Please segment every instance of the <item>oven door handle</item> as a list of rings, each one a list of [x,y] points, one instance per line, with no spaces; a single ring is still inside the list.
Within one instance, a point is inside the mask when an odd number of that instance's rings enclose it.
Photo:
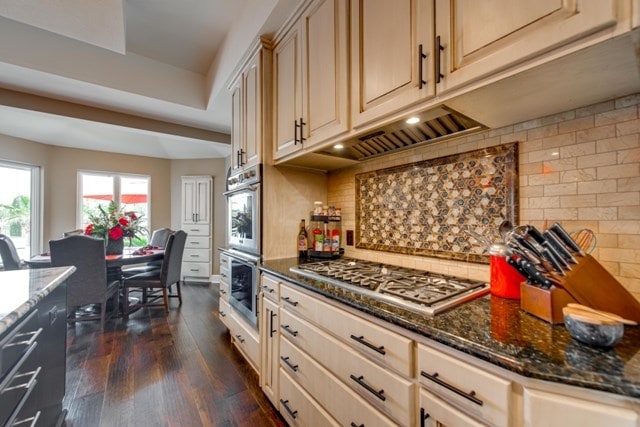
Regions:
[[[256,184],[251,184],[253,185],[248,185],[243,187],[224,192],[223,195],[226,196],[232,195],[243,191],[249,190],[254,192],[258,190],[260,185]]]

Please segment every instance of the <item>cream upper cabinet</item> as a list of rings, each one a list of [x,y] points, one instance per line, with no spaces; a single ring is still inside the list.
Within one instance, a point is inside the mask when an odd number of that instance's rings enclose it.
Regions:
[[[518,64],[574,42],[581,46],[599,41],[598,36],[609,38],[616,32],[629,30],[629,24],[619,25],[622,20],[627,20],[626,2],[613,0],[572,0],[544,0],[524,2],[516,2],[509,0],[436,0],[436,43],[441,42],[440,71],[442,76],[437,85],[438,94]]]
[[[212,178],[207,176],[184,176],[182,179],[182,224],[209,224],[211,220],[211,196]]]
[[[368,0],[351,2],[351,115],[352,123],[355,128],[416,103],[435,96],[435,81],[433,73],[433,53],[434,11],[433,2],[428,0]]]
[[[274,158],[279,159],[293,152],[306,148],[311,148],[328,139],[348,131],[348,57],[347,53],[348,41],[348,3],[340,0],[316,0],[311,2],[297,21],[275,48],[274,55]]]
[[[263,122],[265,120],[263,106],[266,101],[268,90],[268,83],[266,71],[270,68],[270,48],[261,43],[256,48],[231,86],[232,116],[231,146],[232,150],[231,156],[232,168],[237,170],[253,166],[262,162],[262,146],[269,129],[264,127]]]

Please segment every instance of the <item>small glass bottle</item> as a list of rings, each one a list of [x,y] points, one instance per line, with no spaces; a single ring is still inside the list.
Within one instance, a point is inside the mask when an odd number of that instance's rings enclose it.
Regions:
[[[297,243],[299,259],[304,260],[308,259],[308,236],[305,223],[305,219],[301,219],[300,228],[297,239]]]

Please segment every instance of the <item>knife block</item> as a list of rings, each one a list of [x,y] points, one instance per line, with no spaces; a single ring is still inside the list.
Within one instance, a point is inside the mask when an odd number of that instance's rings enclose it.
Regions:
[[[566,290],[578,303],[597,309],[614,313],[625,318],[640,322],[640,302],[627,290],[596,260],[591,256],[587,254],[577,265],[573,266],[573,270],[567,273],[563,285]]]
[[[548,289],[532,285],[526,282],[522,282],[520,290],[521,297],[520,302],[521,309],[529,313],[550,323],[555,324],[564,323],[562,309],[569,303],[576,303],[577,301],[563,289],[553,286]]]
[[[546,289],[525,283],[521,283],[521,309],[551,323],[563,323],[562,308],[572,302],[582,304],[597,309],[614,313],[623,317],[640,322],[640,302],[628,291],[596,260],[588,254],[579,259],[579,263],[573,266],[564,278],[562,288],[554,286]]]

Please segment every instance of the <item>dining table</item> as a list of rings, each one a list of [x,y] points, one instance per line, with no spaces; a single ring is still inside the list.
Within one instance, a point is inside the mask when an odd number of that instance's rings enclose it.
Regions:
[[[125,248],[122,254],[105,254],[107,281],[122,281],[122,267],[148,263],[154,261],[160,261],[164,259],[164,249],[134,248]],[[25,260],[25,264],[30,268],[48,268],[52,266],[50,252],[32,256],[29,260]],[[131,296],[127,302],[130,305],[135,305],[139,299]],[[96,310],[96,306],[92,305],[86,308],[87,311]],[[120,317],[120,313],[115,313],[115,317]],[[121,306],[118,311],[123,311]],[[108,304],[107,309],[110,309]]]

